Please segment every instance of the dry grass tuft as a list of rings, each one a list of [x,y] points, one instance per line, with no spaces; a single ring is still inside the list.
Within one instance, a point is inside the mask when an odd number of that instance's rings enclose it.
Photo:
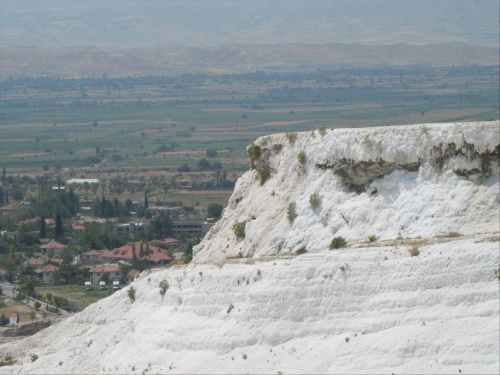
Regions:
[[[418,256],[420,253],[419,249],[417,245],[412,245],[412,246],[409,252],[410,252],[411,257]]]

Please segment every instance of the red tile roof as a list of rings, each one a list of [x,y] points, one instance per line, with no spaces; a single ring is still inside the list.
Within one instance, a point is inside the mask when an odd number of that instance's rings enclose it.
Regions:
[[[66,246],[54,240],[51,241],[46,244],[41,246],[45,249],[65,249],[66,247]]]
[[[43,267],[39,268],[35,270],[35,273],[46,273],[55,272],[60,268],[58,267],[50,264]]]
[[[6,276],[7,275],[7,271],[4,269],[0,268],[0,275]]]
[[[44,257],[40,258],[31,258],[27,260],[21,264],[22,267],[33,266],[38,266],[36,267],[43,266],[48,260],[48,258],[47,257]]]
[[[171,257],[166,253],[166,251],[156,246],[149,245],[150,254],[140,257],[141,242],[135,242],[135,250],[138,260],[147,260],[153,262],[158,263],[162,261],[170,261]],[[121,247],[110,250],[106,250],[102,252],[102,257],[107,258],[111,258],[127,260],[131,261],[133,257],[132,254],[132,244],[128,244]],[[143,251],[146,252],[148,247],[145,242],[143,245]]]
[[[73,230],[84,231],[85,229],[84,225],[78,224],[73,224],[72,227]]]

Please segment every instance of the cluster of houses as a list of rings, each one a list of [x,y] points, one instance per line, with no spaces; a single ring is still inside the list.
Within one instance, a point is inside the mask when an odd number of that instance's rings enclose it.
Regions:
[[[172,261],[171,253],[176,260],[184,255],[179,250],[179,240],[172,238],[167,238],[153,243],[139,242],[130,243],[114,249],[92,250],[82,253],[79,261],[74,261],[77,265],[90,268],[91,282],[96,286],[105,274],[111,280],[119,280],[125,282],[131,281],[139,271],[133,269],[125,275],[120,271],[120,265],[133,265],[136,258],[142,266],[151,268],[169,265]],[[36,257],[31,258],[22,263],[21,268],[31,267],[39,280],[45,282],[51,282],[63,261],[63,255],[66,249],[66,245],[52,239],[45,239],[40,240],[40,254]],[[205,219],[207,220],[176,221],[172,223],[172,231],[174,236],[183,236],[187,238],[195,237],[200,238],[204,236],[214,224],[214,219]],[[119,235],[129,235],[144,231],[149,227],[149,222],[128,222],[114,225],[113,231]],[[0,208],[0,214],[13,212],[23,207],[25,203],[14,203]],[[85,232],[85,226],[75,222],[72,226],[73,236]],[[75,179],[66,183],[99,183],[98,180]],[[25,220],[22,224],[32,227],[39,222],[39,218]],[[2,237],[16,238],[17,232],[0,231]],[[49,228],[55,228],[55,221],[49,218],[45,218],[45,225]],[[187,189],[191,188],[191,180],[182,180],[181,187]],[[174,210],[178,208],[154,207],[150,210]],[[5,279],[6,273],[5,269],[0,269],[0,280]],[[86,211],[89,207],[81,207],[82,212]],[[140,205],[140,201],[133,204]],[[60,189],[65,187],[56,187]]]
[[[120,264],[132,265],[134,261],[134,251],[136,259],[144,264],[147,268],[153,268],[165,266],[171,264],[172,258],[165,249],[143,242],[133,242],[111,250],[92,250],[82,253],[82,263],[85,265],[91,265],[90,271],[92,284],[97,285],[105,273],[110,280],[122,280],[126,283],[132,281],[135,276],[139,271],[132,269],[124,276],[120,270]],[[174,239],[170,239],[171,248],[178,246],[178,241]]]
[[[41,245],[40,244],[41,257],[31,258],[21,264],[21,268],[32,267],[36,276],[41,280],[45,282],[51,281],[55,273],[58,269],[63,260],[62,255],[66,247],[66,246],[54,240],[44,239],[40,239]]]
[[[121,274],[120,265],[124,264],[132,266],[134,262],[134,258],[144,266],[150,268],[166,266],[172,262],[172,258],[169,254],[167,249],[174,250],[178,248],[179,244],[178,240],[171,238],[167,238],[162,241],[156,241],[162,243],[162,248],[146,242],[133,242],[117,248],[109,250],[92,250],[81,253],[80,263],[82,267],[89,267],[92,285],[97,285],[103,276],[106,274],[109,280],[118,280],[127,283],[133,280],[139,270],[132,269],[126,274]],[[54,240],[49,240],[41,239],[41,256],[30,258],[21,264],[21,268],[32,267],[36,276],[43,282],[50,282],[58,270],[63,260],[62,256],[67,246]]]

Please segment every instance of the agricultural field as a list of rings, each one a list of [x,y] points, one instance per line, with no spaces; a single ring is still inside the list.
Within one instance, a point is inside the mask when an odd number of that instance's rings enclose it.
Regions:
[[[91,304],[114,293],[110,286],[109,289],[101,291],[96,287],[91,291],[85,291],[84,286],[74,285],[67,285],[65,286],[47,286],[37,287],[36,290],[37,293],[44,294],[51,293],[52,295],[56,295],[78,303],[78,307],[77,311],[81,311]]]
[[[320,128],[359,127],[401,124],[499,119],[499,67],[445,67],[409,66],[354,69],[322,70],[291,73],[270,73],[260,72],[232,75],[185,74],[172,77],[167,76],[126,78],[90,77],[83,79],[34,78],[10,79],[0,82],[0,167],[5,167],[8,175],[61,176],[61,180],[72,178],[98,178],[104,183],[99,187],[81,187],[75,191],[81,197],[91,200],[104,195],[109,198],[140,200],[147,189],[153,201],[205,206],[215,202],[225,204],[235,181],[248,167],[245,147],[260,136],[281,132],[304,131]],[[191,179],[195,186],[190,190],[179,189],[177,181]],[[219,186],[221,170],[229,183]]]

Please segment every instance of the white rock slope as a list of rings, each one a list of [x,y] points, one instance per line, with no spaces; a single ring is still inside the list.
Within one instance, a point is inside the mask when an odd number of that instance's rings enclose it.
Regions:
[[[257,140],[262,156],[255,163],[256,169],[241,178],[221,221],[201,243],[192,265],[153,271],[134,282],[136,300],[132,303],[127,295],[128,287],[65,321],[24,340],[0,346],[0,358],[11,354],[16,364],[0,368],[0,373],[251,373],[499,373],[499,311],[498,122],[329,131],[324,135],[299,134],[294,144],[286,143],[286,136],[271,136],[266,147],[282,144],[281,152],[267,152],[264,139]],[[342,250],[326,250],[332,237],[341,234],[352,242],[374,234],[388,240],[368,244],[360,242]],[[280,253],[290,253],[301,243],[313,251],[300,256],[284,255],[270,257],[280,242]],[[248,219],[245,239],[235,239],[231,224]],[[291,226],[286,218],[286,209],[291,200],[297,202],[297,217]],[[255,177],[269,164],[272,176],[262,187]],[[322,204],[313,211],[307,204],[311,193],[321,194]],[[223,260],[240,251],[255,258]],[[306,166],[297,163],[297,152],[306,152]],[[417,245],[421,254],[410,258],[409,249]],[[439,143],[445,157],[434,163]],[[164,280],[169,284],[163,297],[159,284]],[[460,237],[449,236],[449,231],[460,231]],[[392,240],[399,234],[413,239]],[[373,151],[365,144],[373,141]],[[385,176],[371,180],[372,174]]]
[[[310,252],[326,249],[334,236],[343,236],[350,242],[364,240],[371,235],[386,239],[399,237],[429,237],[455,232],[466,234],[498,231],[498,188],[499,121],[470,123],[436,124],[360,129],[341,129],[300,133],[295,136],[282,134],[259,138],[248,150],[255,168],[239,180],[222,218],[207,235],[202,244],[195,249],[197,262],[212,262],[239,255],[256,257],[296,251],[304,245]],[[244,239],[236,237],[233,227],[236,222],[246,222]],[[291,224],[287,217],[287,207],[295,201],[297,218]],[[317,193],[321,200],[321,205],[313,210],[309,202],[311,195]],[[270,171],[270,177],[261,187],[261,177]],[[305,164],[300,163],[297,157],[301,151],[305,157]]]

